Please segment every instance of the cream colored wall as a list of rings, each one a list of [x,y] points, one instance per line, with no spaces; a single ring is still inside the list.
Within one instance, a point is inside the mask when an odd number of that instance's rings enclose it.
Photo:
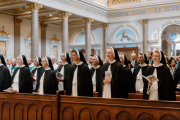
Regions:
[[[91,30],[93,34],[95,37],[95,43],[101,43],[103,39],[103,29],[101,25],[92,25]],[[74,37],[73,34],[77,32],[76,31],[80,29],[84,29],[85,31],[85,25],[83,26],[69,27],[69,41],[70,45],[72,41],[73,42]]]
[[[62,41],[62,27],[53,25],[48,25],[46,29],[46,55],[49,56],[50,56],[50,51],[49,44],[50,40],[54,38],[56,33],[56,37],[57,39]]]
[[[4,29],[2,29],[3,25],[5,27],[4,31],[6,31],[6,33],[10,33],[11,37],[10,41],[9,42],[9,49],[7,51],[7,58],[13,58],[14,56],[14,21],[13,17],[3,16],[5,15],[0,15],[0,31]]]

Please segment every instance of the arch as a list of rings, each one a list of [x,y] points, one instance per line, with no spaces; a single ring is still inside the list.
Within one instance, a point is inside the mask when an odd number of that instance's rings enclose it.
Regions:
[[[84,28],[82,28],[77,30],[73,33],[73,34],[70,40],[70,43],[71,45],[74,44],[76,43],[74,42],[77,36],[83,33],[85,33],[85,32]],[[93,32],[91,32],[92,43],[95,43],[95,34],[94,36]],[[82,43],[80,43],[80,44],[84,44]],[[78,44],[79,44],[79,43],[78,43]]]
[[[140,40],[140,36],[138,32],[135,27],[132,26],[128,24],[123,24],[125,25],[121,25],[116,28],[111,34],[109,40],[109,42],[112,42],[114,39],[117,33],[122,30],[125,29],[132,31],[135,35],[136,38],[134,39]]]

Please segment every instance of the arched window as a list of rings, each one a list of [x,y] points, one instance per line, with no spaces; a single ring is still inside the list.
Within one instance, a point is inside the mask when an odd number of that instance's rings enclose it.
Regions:
[[[82,31],[80,32],[76,35],[74,39],[73,44],[85,44],[85,32]],[[91,33],[91,43],[94,43],[93,37],[94,38]]]

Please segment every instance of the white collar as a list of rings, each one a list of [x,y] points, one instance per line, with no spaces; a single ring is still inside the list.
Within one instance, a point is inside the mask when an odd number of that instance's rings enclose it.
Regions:
[[[94,69],[96,69],[100,68],[100,65],[99,65],[96,67],[93,66]]]
[[[133,62],[135,62],[136,59],[132,61]]]
[[[126,65],[123,65],[123,67],[126,67]]]
[[[111,62],[109,61],[110,64],[112,64],[116,62],[116,60],[115,60]]]
[[[156,66],[153,64],[153,68],[154,67],[159,67],[164,65],[161,63]]]
[[[31,65],[28,67],[33,67],[34,66],[32,62]]]
[[[142,67],[148,66],[146,65],[148,64],[144,63],[139,65]]]
[[[0,67],[1,66],[5,64],[0,63]]]
[[[78,65],[82,65],[83,64],[82,60],[81,62],[77,63],[79,64],[75,63],[78,67]]]
[[[37,67],[35,68],[40,68],[41,66]]]
[[[50,70],[52,68],[48,67],[50,68],[45,68],[45,70]]]
[[[63,64],[62,62],[62,65],[67,65],[69,63],[67,62]]]
[[[21,68],[25,66],[26,65],[23,65],[21,66],[18,67]]]

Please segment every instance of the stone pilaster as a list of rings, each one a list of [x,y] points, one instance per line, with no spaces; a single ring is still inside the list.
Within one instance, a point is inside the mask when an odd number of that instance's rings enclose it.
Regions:
[[[141,21],[143,25],[143,45],[142,43],[143,47],[142,45],[143,51],[143,53],[147,54],[148,52],[148,22],[149,20],[148,19],[145,19],[141,20]]]
[[[42,22],[41,25],[41,57],[45,57],[46,55],[46,30],[47,24],[46,24]]]
[[[22,21],[23,20],[16,17],[14,19],[14,58],[16,58],[20,53],[20,24]]]
[[[104,61],[106,57],[107,46],[108,38],[108,25],[110,24],[106,23],[102,23],[101,25],[103,26],[103,39],[102,46],[101,55],[102,55],[101,57]]]

